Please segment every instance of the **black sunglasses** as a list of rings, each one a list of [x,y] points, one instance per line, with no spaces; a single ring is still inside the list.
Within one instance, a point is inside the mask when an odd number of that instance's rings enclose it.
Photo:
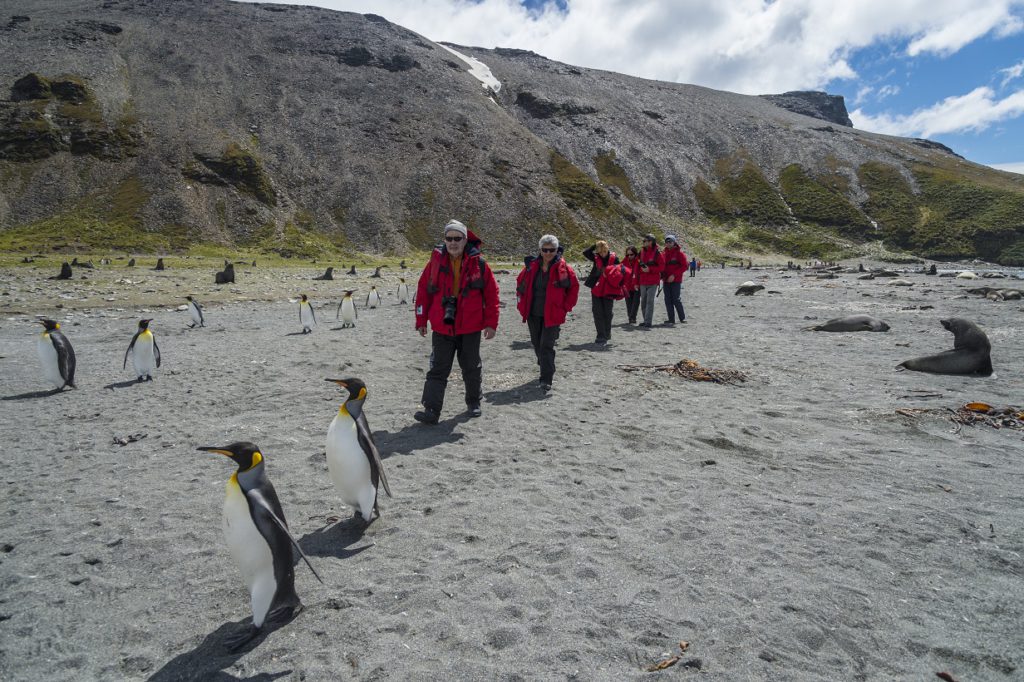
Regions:
[[[461,236],[445,236],[445,241],[450,242],[459,242],[465,239]]]
[[[545,253],[554,253],[558,250],[555,248],[541,248],[541,251]]]

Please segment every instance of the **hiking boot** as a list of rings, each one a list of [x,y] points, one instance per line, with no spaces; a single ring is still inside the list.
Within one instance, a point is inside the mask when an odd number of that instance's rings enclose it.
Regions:
[[[468,405],[467,413],[469,417],[479,417],[483,414],[479,404]]]
[[[414,415],[414,419],[424,424],[437,424],[439,419],[439,414],[429,409],[425,409],[421,411],[417,411]]]

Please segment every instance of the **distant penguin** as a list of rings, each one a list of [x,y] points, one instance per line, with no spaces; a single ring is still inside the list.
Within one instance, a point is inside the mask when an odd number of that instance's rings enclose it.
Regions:
[[[293,546],[320,581],[319,576],[289,531],[276,490],[266,474],[264,457],[255,444],[248,442],[237,442],[223,447],[203,446],[199,450],[229,456],[239,466],[226,485],[222,516],[222,524],[225,542],[241,573],[250,595],[253,618],[251,626],[228,640],[228,649],[233,652],[239,650],[259,634],[264,623],[284,624],[302,611],[302,604],[294,588]]]
[[[123,369],[125,368],[130,354],[138,381],[152,380],[152,374],[161,364],[161,354],[153,334],[149,328],[150,319],[141,319],[138,324],[138,330],[133,337],[125,355]]]
[[[191,329],[197,326],[201,327],[205,327],[203,312],[202,308],[198,302],[194,300],[192,296],[186,296],[188,311],[192,320]]]
[[[299,316],[300,322],[303,328],[303,334],[311,333],[312,327],[316,325],[315,314],[306,294],[302,294],[299,306]]]
[[[407,304],[409,300],[409,291],[408,286],[404,278],[400,278],[400,282],[398,286],[397,296],[399,304]]]
[[[375,286],[372,286],[370,291],[367,296],[366,307],[371,309],[375,308],[381,304],[381,299],[379,294],[377,291]]]
[[[44,326],[44,330],[37,342],[37,351],[42,365],[45,378],[59,391],[68,386],[75,388],[74,379],[76,364],[76,359],[74,351],[70,343],[60,330],[60,323],[50,319],[43,319],[38,322]]]
[[[391,495],[379,453],[373,440],[363,409],[367,393],[365,385],[359,378],[325,379],[347,390],[348,395],[329,427],[326,442],[326,456],[329,472],[335,487],[344,503],[354,508],[355,515],[361,515],[365,523],[369,523],[375,511],[379,517],[377,501],[378,486],[382,484],[387,496]]]
[[[336,316],[340,315],[343,323],[341,327],[354,327],[357,317],[357,311],[353,296],[354,290],[346,290],[345,295],[339,306]]]

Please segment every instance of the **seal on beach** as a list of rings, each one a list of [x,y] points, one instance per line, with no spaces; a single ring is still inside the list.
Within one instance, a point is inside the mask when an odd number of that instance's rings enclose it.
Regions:
[[[741,295],[752,296],[758,291],[765,289],[764,285],[756,284],[752,281],[746,281],[739,286],[734,295]]]
[[[192,296],[186,296],[188,311],[192,320],[191,328],[198,326],[205,327],[204,318],[202,308],[198,302],[194,300]]]
[[[865,314],[860,314],[837,318],[833,318],[822,324],[806,327],[805,331],[842,332],[859,332],[863,331],[876,332],[884,332],[889,331],[890,327],[886,322]]]
[[[407,304],[409,300],[409,289],[404,277],[400,279],[397,292],[398,304]]]
[[[367,392],[364,382],[356,378],[342,379],[325,379],[347,390],[349,394],[329,426],[326,442],[326,457],[330,476],[343,502],[354,508],[356,516],[361,515],[365,523],[370,523],[373,513],[379,514],[377,501],[379,485],[383,485],[386,494],[391,497],[390,491],[379,454],[368,425],[363,408]]]
[[[305,334],[311,333],[313,327],[316,323],[315,314],[306,294],[302,294],[299,304],[299,319],[303,329],[302,333]]]
[[[225,270],[215,273],[215,284],[220,284],[235,283],[235,278],[234,265],[225,261]]]
[[[312,278],[315,280],[333,281],[333,273],[334,267],[327,267],[327,268],[323,275]]]
[[[73,278],[73,271],[71,265],[67,262],[63,262],[62,264],[60,273],[57,275],[49,277],[49,279],[54,280],[65,280]]]
[[[354,290],[346,290],[345,295],[339,305],[336,315],[336,320],[340,314],[343,323],[341,327],[345,328],[350,326],[354,327],[358,316],[353,296]]]
[[[990,357],[991,345],[985,333],[971,321],[961,318],[952,318],[940,321],[943,327],[954,334],[954,349],[930,356],[924,356],[906,361],[897,366],[897,370],[903,369],[940,374],[990,376],[993,371]]]
[[[69,341],[60,330],[60,323],[50,319],[43,319],[38,322],[44,326],[44,330],[37,342],[37,352],[42,365],[45,378],[59,391],[68,386],[75,389],[74,380],[76,365],[76,359],[74,351]]]
[[[153,371],[161,365],[161,354],[153,334],[149,328],[150,319],[141,319],[138,323],[138,329],[131,341],[125,355],[123,369],[125,368],[130,354],[138,381],[151,380]]]
[[[377,291],[375,286],[372,286],[370,291],[367,296],[366,305],[367,307],[372,309],[377,307],[377,306],[381,305],[381,299],[379,293]]]
[[[289,621],[302,610],[302,604],[294,588],[293,546],[320,581],[319,576],[289,531],[276,490],[266,474],[264,458],[258,447],[250,442],[238,442],[222,447],[208,446],[198,447],[200,451],[212,452],[230,457],[239,467],[227,482],[222,515],[222,524],[225,541],[241,573],[251,597],[252,625],[228,640],[228,649],[234,653],[257,636],[265,623],[283,624]]]

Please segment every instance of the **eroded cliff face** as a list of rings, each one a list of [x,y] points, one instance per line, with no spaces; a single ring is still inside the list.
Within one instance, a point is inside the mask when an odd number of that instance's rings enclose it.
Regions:
[[[168,3],[35,0],[19,3],[18,16],[0,24],[0,84],[0,139],[0,248],[30,244],[32,234],[62,234],[84,222],[147,248],[181,248],[201,241],[305,254],[334,249],[400,253],[430,247],[447,218],[457,217],[483,232],[490,251],[512,253],[532,246],[543,231],[561,234],[575,251],[599,235],[626,242],[645,232],[684,234],[692,248],[709,256],[758,251],[798,255],[836,255],[873,239],[935,257],[973,255],[1006,260],[1024,249],[1024,185],[1018,177],[971,164],[933,143],[874,135],[851,128],[841,98],[815,92],[754,97],[570,66],[523,50],[449,47],[484,64],[501,86],[472,75],[468,63],[447,48],[378,17],[303,7],[191,0]]]

